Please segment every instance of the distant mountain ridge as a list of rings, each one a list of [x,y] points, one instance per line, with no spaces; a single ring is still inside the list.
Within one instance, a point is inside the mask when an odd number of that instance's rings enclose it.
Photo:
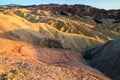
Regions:
[[[109,19],[113,19],[120,20],[120,14],[119,16],[120,12],[120,9],[116,10],[112,9],[114,10],[109,10],[101,9],[93,7],[87,5],[83,5],[79,4],[72,5],[62,4],[64,5],[56,4],[48,4],[34,5],[22,6],[24,5],[9,4],[11,5],[4,5],[8,8],[12,8],[16,7],[23,8],[34,9],[32,8],[36,9],[49,10],[50,10],[54,13],[58,13],[69,16],[70,15],[85,16],[89,16],[94,18],[95,19],[106,19],[104,18]]]

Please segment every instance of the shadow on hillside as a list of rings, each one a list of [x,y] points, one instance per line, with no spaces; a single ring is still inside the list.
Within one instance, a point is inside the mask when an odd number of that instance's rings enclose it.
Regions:
[[[26,42],[34,45],[46,47],[53,48],[63,48],[62,44],[60,43],[61,42],[56,39],[52,39],[44,36],[44,34],[37,32],[27,29],[20,29],[22,30],[17,30],[5,32],[1,34],[0,33],[0,38],[3,38],[16,41]]]

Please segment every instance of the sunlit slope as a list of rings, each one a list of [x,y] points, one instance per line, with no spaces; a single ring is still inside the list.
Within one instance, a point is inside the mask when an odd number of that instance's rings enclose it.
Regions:
[[[119,33],[117,32],[119,31],[115,32],[117,30],[111,29],[109,29],[110,25],[113,29],[114,25],[113,23],[109,23],[105,24],[107,23],[99,24],[95,23],[91,18],[87,18],[85,19],[81,17],[71,16],[63,16],[58,14],[54,14],[49,11],[38,10],[34,10],[33,8],[33,10],[21,9],[17,9],[13,10],[14,13],[30,21],[30,22],[39,23],[43,22],[48,24],[57,29],[60,31],[68,33],[74,33],[87,36],[89,37],[93,37],[97,39],[102,39],[100,40],[107,41],[113,39],[119,39],[120,37]]]
[[[90,37],[78,34],[66,33],[62,32],[51,26],[45,23],[33,23],[29,22],[26,20],[18,16],[13,13],[9,13],[5,15],[5,14],[0,13],[0,37],[9,39],[16,40],[20,41],[27,42],[38,45],[42,45],[47,44],[44,46],[48,46],[49,47],[50,42],[47,43],[47,41],[50,41],[45,39],[51,39],[51,42],[53,42],[53,46],[57,43],[59,43],[57,47],[61,46],[62,48],[66,48],[71,49],[76,51],[80,51],[80,52],[103,43],[104,42],[99,39],[93,38],[95,37]],[[54,41],[56,42],[56,43],[55,43],[54,43]],[[52,44],[50,45],[52,46]]]

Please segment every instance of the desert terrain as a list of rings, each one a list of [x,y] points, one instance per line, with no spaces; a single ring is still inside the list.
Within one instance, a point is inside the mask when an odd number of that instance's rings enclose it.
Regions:
[[[0,7],[0,80],[120,80],[120,48],[120,16],[117,14],[120,14],[120,10],[105,10],[83,5],[67,5],[50,4],[46,5],[33,5],[29,6],[13,5],[8,5]]]

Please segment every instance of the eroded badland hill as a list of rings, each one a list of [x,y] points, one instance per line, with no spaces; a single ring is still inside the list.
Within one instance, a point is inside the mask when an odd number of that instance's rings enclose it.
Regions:
[[[116,80],[120,80],[120,67],[119,69],[120,61],[120,44],[119,46],[120,40],[120,25],[118,16],[119,10],[108,11],[90,7],[90,6],[77,5],[71,6],[73,5],[64,5],[51,4],[47,5],[19,6],[18,5],[4,6],[0,8],[0,80],[112,80],[110,79]],[[116,15],[112,13],[116,11]],[[97,15],[99,12],[101,15]],[[90,15],[94,13],[96,15]],[[110,14],[114,16],[112,16],[106,14]]]

